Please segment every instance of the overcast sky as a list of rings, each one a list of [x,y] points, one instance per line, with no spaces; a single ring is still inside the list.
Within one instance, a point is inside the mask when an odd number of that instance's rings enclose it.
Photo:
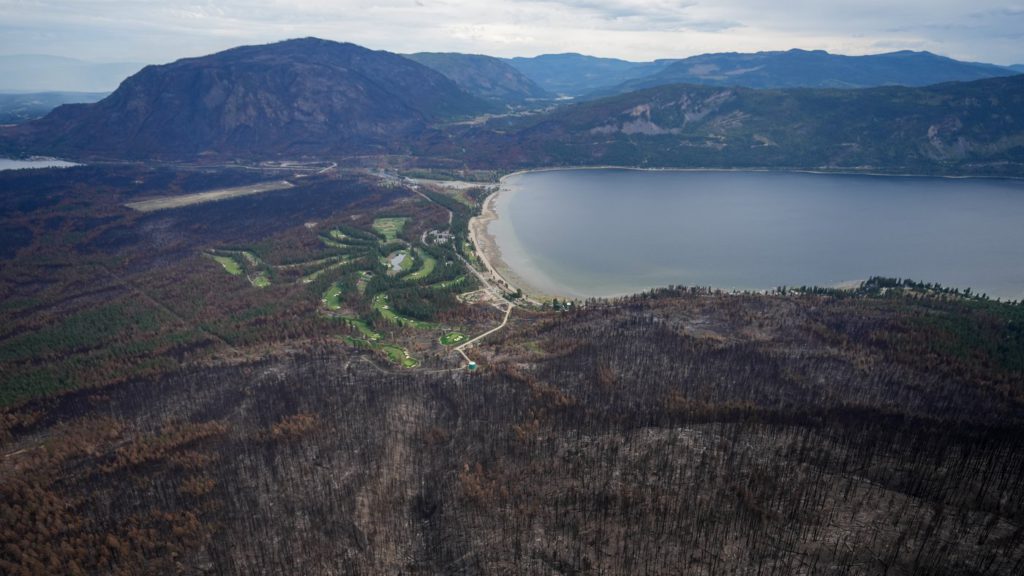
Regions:
[[[398,52],[453,51],[508,56],[572,52],[637,60],[682,57],[706,52],[776,50],[792,48],[823,49],[836,53],[863,54],[905,49],[930,51],[958,58],[1003,64],[1024,63],[1024,0],[697,0],[691,1],[633,0],[386,0],[374,2],[355,0],[279,0],[183,2],[168,0],[0,0],[0,54],[50,54],[95,60],[158,63],[204,54],[234,46],[310,36],[353,42],[372,48]]]

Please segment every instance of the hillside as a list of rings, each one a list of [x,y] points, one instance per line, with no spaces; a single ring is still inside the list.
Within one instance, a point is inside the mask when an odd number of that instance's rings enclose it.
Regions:
[[[313,166],[191,166],[97,163],[66,170],[0,171],[0,574],[652,574],[706,574],[909,575],[1016,574],[1024,559],[1024,307],[920,283],[875,278],[852,290],[797,290],[739,294],[676,287],[583,306],[516,306],[482,288],[464,262],[477,257],[466,241],[468,220],[488,192],[481,186],[450,192],[442,185]],[[283,179],[293,187],[148,212],[129,207],[151,198],[177,199]],[[470,371],[445,335],[487,336],[465,351],[479,366]],[[391,276],[387,254],[411,252],[420,264]],[[448,229],[452,240],[431,241],[432,232]]]
[[[551,95],[508,63],[500,59],[488,56],[453,53],[418,53],[405,56],[443,74],[467,92],[483,99],[502,105],[520,105],[531,101],[549,99]]]
[[[441,74],[398,55],[330,41],[308,38],[261,46],[246,46],[199,58],[185,59],[167,65],[149,66],[128,79],[109,97],[96,104],[62,106],[43,119],[11,132],[21,149],[77,156],[109,156],[121,158],[189,157],[201,154],[259,156],[354,151],[385,151],[401,148],[434,121],[482,112],[488,105],[465,92]]]
[[[753,167],[860,170],[944,174],[1024,174],[1024,75],[962,83],[952,83],[923,88],[886,87],[861,90],[802,89],[770,90],[678,85],[664,86],[601,100],[568,106],[543,116],[497,120],[463,135],[473,143],[467,158],[481,165],[530,166],[563,165],[615,165],[681,167]]]
[[[859,56],[838,55],[819,50],[809,51],[795,49],[783,52],[733,53],[706,54],[675,61],[656,73],[624,82],[616,86],[596,91],[591,96],[619,94],[667,84],[702,84],[759,88],[815,87],[820,88],[861,88],[890,85],[921,86],[952,81],[967,81],[1012,75],[1013,70],[995,65],[959,61],[926,52],[903,51],[883,54]]]
[[[534,57],[521,57],[511,58],[506,61],[550,93],[558,95],[577,97],[600,89],[617,85],[628,80],[653,74],[667,66],[672,61],[664,60],[649,62],[633,62],[612,58],[602,58],[573,53],[547,54]]]

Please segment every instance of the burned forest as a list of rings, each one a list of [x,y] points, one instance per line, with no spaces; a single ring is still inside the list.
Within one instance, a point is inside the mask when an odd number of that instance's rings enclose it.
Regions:
[[[383,365],[368,351],[318,343],[27,403],[5,413],[0,568],[11,574],[141,574],[1016,574],[1024,567],[1024,466],[1021,349],[1004,345],[1021,336],[1021,307],[991,302],[967,302],[892,290],[883,295],[822,294],[726,295],[703,289],[672,288],[564,311],[521,315],[510,330],[479,347],[486,364],[477,373],[458,369],[407,370]]]

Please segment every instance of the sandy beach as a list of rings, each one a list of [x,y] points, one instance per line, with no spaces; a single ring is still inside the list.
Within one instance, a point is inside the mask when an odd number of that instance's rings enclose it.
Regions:
[[[488,230],[489,224],[499,219],[496,207],[497,198],[502,191],[506,191],[506,179],[522,174],[524,172],[515,172],[501,178],[500,183],[496,190],[487,196],[483,203],[480,215],[472,218],[469,222],[470,240],[476,248],[476,254],[497,284],[512,292],[519,289],[530,299],[539,303],[551,299],[551,296],[542,293],[511,270],[502,258],[501,251],[494,237]]]

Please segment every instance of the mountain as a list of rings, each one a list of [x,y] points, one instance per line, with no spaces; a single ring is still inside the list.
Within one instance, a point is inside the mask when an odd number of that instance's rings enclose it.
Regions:
[[[74,103],[94,103],[107,96],[107,92],[45,92],[37,93],[0,94],[0,124],[6,124],[19,123],[43,117],[55,108],[63,104]]]
[[[615,86],[628,80],[654,74],[673,61],[663,60],[651,62],[633,62],[610,58],[601,58],[573,53],[549,54],[527,58],[522,56],[505,60],[544,89],[554,94],[573,97],[580,96],[602,88]]]
[[[1010,69],[1016,72],[1020,73],[1024,73],[1024,64],[1019,64],[1015,65],[1012,65],[1008,67]]]
[[[274,155],[357,151],[361,153],[401,150],[432,122],[479,113],[489,108],[486,103],[470,95],[440,73],[396,54],[371,50],[354,45],[309,38],[266,45],[241,47],[204,57],[185,59],[166,65],[148,66],[125,81],[113,94],[98,103],[61,106],[46,117],[8,131],[20,150],[84,156],[109,156],[121,158],[188,157],[206,153],[217,155]]]
[[[1015,72],[1007,68],[990,64],[963,62],[926,52],[905,51],[865,56],[836,55],[823,51],[795,50],[782,52],[734,53],[705,54],[675,61],[653,74],[626,81],[616,86],[594,91],[593,97],[625,93],[656,86],[671,84],[703,84],[760,88],[814,87],[822,88],[860,88],[889,85],[922,86],[951,81],[967,81],[1011,75]]]
[[[668,85],[590,102],[571,104],[541,116],[494,119],[484,126],[471,128],[455,139],[467,153],[463,160],[486,166],[618,165],[622,166],[827,169],[942,174],[1024,175],[1024,75],[960,83],[950,83],[921,88],[884,87],[859,90],[813,89],[778,90],[684,85]]]
[[[139,71],[145,65],[137,63],[99,63],[57,56],[33,54],[0,56],[0,92],[12,93],[21,92],[111,92],[128,76]]]
[[[509,104],[520,105],[531,101],[549,99],[553,96],[505,61],[490,56],[452,53],[418,53],[405,56],[439,72],[447,77],[467,92],[483,99],[505,105]]]

